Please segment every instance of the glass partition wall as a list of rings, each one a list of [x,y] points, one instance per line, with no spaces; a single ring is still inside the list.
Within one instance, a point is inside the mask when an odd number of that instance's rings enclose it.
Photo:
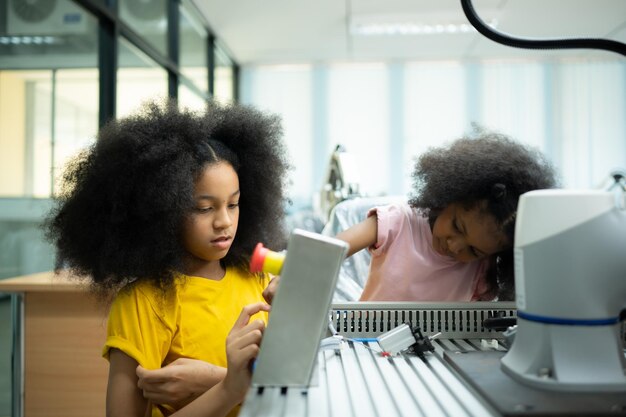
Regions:
[[[236,65],[208,27],[191,2],[183,0],[60,0],[54,1],[0,0],[0,245],[6,254],[16,250],[15,223],[19,223],[21,228],[34,228],[40,219],[38,214],[24,219],[22,213],[44,212],[50,203],[48,199],[58,192],[58,179],[64,164],[71,156],[94,141],[99,127],[109,119],[127,115],[149,98],[169,96],[178,99],[181,106],[200,109],[211,96],[222,101],[236,101]],[[34,267],[20,266],[16,256],[0,257],[0,279],[51,268],[50,262]]]

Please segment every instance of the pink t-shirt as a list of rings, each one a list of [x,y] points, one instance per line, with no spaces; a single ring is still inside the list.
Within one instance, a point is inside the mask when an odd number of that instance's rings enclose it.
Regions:
[[[368,216],[376,214],[378,225],[378,236],[376,244],[369,249],[372,256],[369,277],[361,297],[360,301],[469,301],[494,299],[487,292],[485,277],[488,261],[483,260],[466,263],[459,262],[450,257],[438,254],[432,247],[432,232],[427,218],[407,204],[400,204],[374,208],[369,211]]]

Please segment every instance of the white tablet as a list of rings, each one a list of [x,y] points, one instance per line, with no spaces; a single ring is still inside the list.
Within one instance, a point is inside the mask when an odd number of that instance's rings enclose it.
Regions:
[[[309,386],[316,360],[320,341],[328,325],[330,306],[340,268],[348,249],[347,243],[337,239],[302,230],[295,229],[289,239],[286,256],[281,272],[281,280],[273,300],[268,325],[265,331],[253,373],[252,384],[256,386],[275,386],[304,387]]]

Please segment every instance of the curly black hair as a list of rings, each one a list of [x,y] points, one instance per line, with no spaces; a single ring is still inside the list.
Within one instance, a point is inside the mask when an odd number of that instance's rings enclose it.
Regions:
[[[126,284],[137,279],[149,280],[162,289],[169,288],[176,272],[182,270],[185,252],[181,242],[183,221],[193,208],[194,183],[207,165],[223,161],[230,163],[238,174],[240,189],[240,212],[238,229],[232,246],[222,262],[223,266],[241,266],[246,268],[255,244],[262,241],[269,247],[280,249],[286,247],[284,225],[286,174],[289,170],[279,117],[265,114],[248,106],[209,103],[203,113],[179,108],[174,100],[162,102],[152,101],[145,104],[137,114],[110,122],[99,131],[97,141],[68,164],[63,174],[61,191],[44,224],[47,238],[57,247],[56,269],[67,268],[79,275],[91,277],[93,290],[102,295],[110,295]]]
[[[541,152],[521,144],[500,133],[491,132],[475,127],[474,132],[453,142],[449,146],[431,149],[418,158],[412,175],[413,181],[413,191],[409,203],[412,207],[420,209],[423,214],[428,217],[431,227],[439,213],[451,203],[459,204],[468,209],[474,208],[483,203],[483,209],[493,216],[511,243],[514,241],[515,220],[519,196],[526,192],[538,189],[556,188],[557,182],[553,166]],[[491,289],[495,289],[499,300],[510,300],[514,297],[513,250],[510,248],[494,256],[487,274],[487,282]]]

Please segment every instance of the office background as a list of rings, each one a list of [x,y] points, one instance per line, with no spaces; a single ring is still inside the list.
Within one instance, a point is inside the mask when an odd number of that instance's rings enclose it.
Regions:
[[[569,188],[602,188],[613,170],[626,170],[626,61],[616,54],[541,54],[518,57],[449,57],[436,59],[352,60],[320,60],[313,62],[239,62],[192,1],[76,0],[38,1],[0,0],[0,279],[52,269],[54,254],[38,227],[60,185],[57,180],[67,159],[93,142],[99,126],[111,118],[131,114],[147,97],[177,97],[181,106],[200,109],[209,97],[223,102],[240,101],[280,115],[294,170],[291,175],[289,214],[313,209],[315,196],[322,186],[330,154],[337,144],[342,144],[357,162],[362,193],[369,195],[402,195],[410,191],[410,174],[413,158],[431,146],[440,145],[470,131],[472,123],[500,131],[544,151],[556,165],[563,185]],[[0,416],[11,414],[10,362],[11,321],[9,296],[0,296]]]

